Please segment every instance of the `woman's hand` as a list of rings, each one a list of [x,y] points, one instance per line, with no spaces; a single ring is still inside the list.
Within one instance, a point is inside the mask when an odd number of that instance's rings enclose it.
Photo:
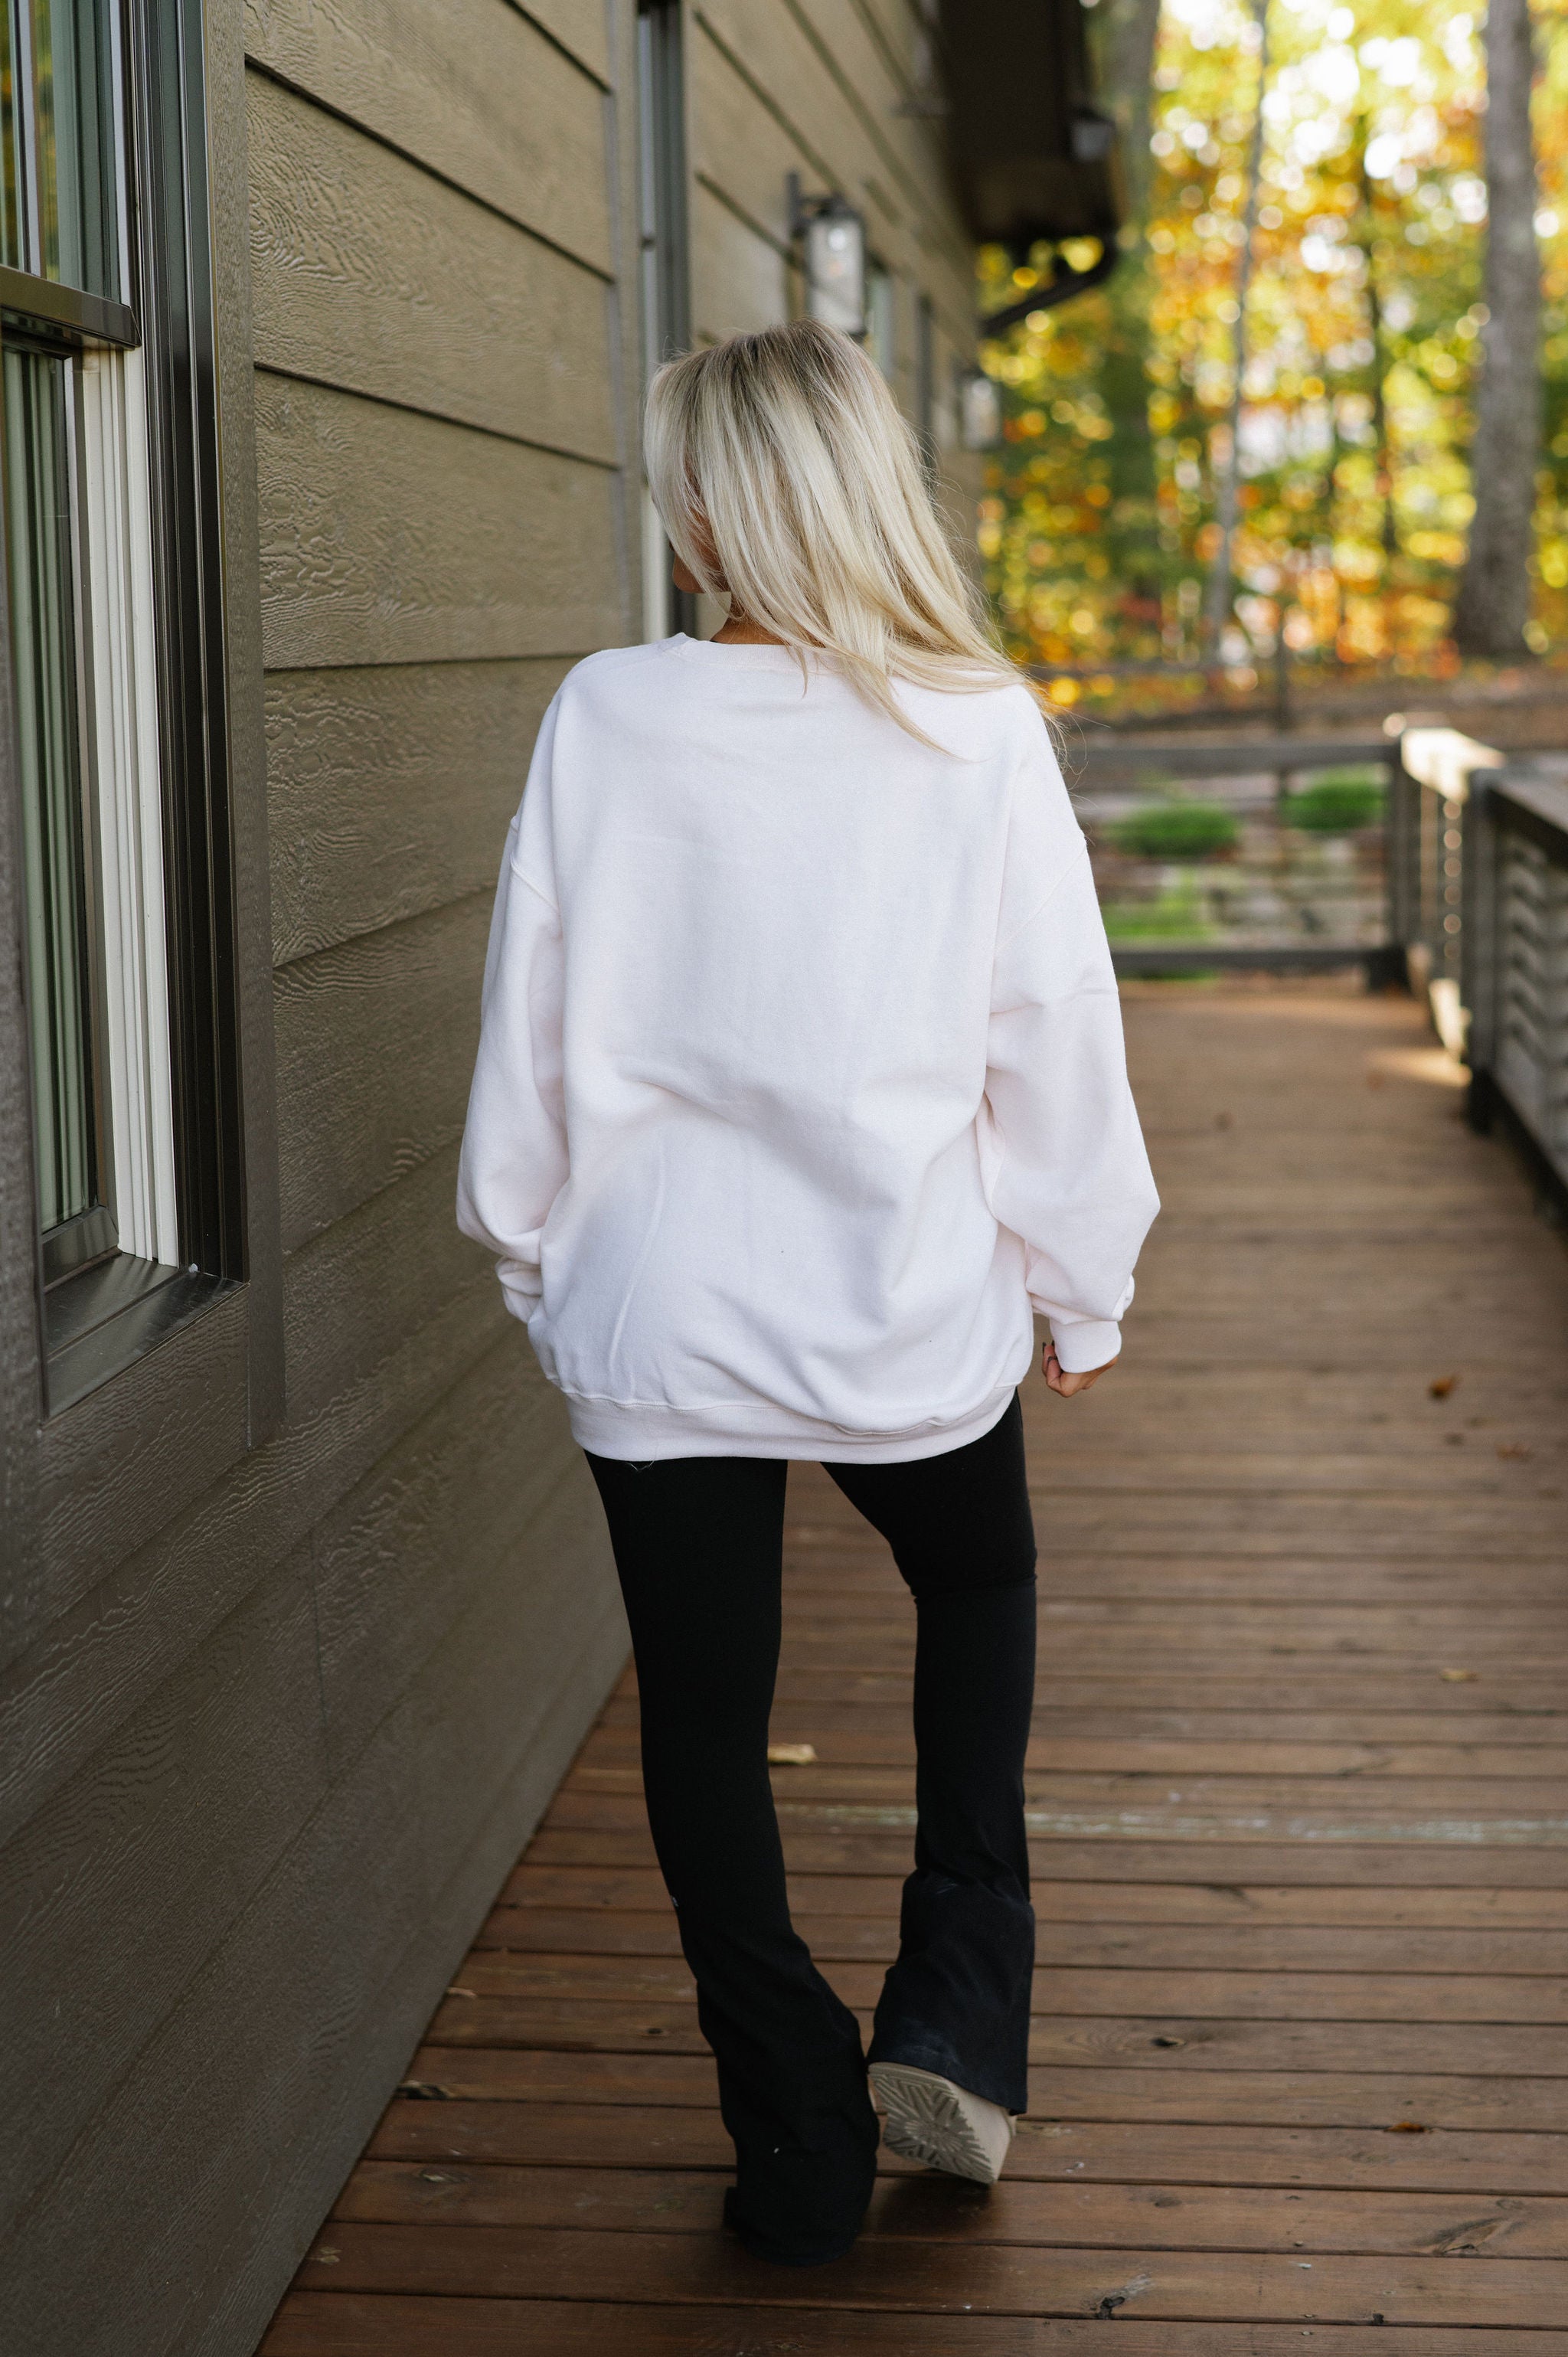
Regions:
[[[1047,1386],[1063,1398],[1070,1398],[1088,1391],[1116,1361],[1112,1361],[1099,1368],[1080,1372],[1067,1372],[1061,1367],[1054,1344],[1047,1344],[1043,1357],[1043,1372]]]

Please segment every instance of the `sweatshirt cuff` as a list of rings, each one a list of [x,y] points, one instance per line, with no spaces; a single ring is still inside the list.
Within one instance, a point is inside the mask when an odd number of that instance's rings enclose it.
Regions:
[[[501,1261],[497,1264],[497,1272],[508,1311],[526,1326],[541,1299],[542,1287],[541,1273],[537,1267],[514,1261]]]
[[[1090,1372],[1118,1357],[1121,1347],[1121,1327],[1116,1320],[1053,1320],[1049,1321],[1058,1362],[1066,1373]]]

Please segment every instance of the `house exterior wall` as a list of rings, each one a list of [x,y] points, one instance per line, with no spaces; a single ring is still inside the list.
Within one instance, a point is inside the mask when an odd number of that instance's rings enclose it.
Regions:
[[[395,2081],[441,1988],[622,1663],[626,1637],[592,1484],[480,1253],[456,1233],[451,1207],[494,872],[540,713],[575,658],[640,632],[636,9],[620,0],[210,0],[207,21],[250,1281],[72,1409],[40,1419],[26,1110],[14,999],[0,1007],[0,1378],[5,1517],[0,1608],[0,1889],[9,2090],[0,2154],[0,2339],[31,2357],[226,2357],[248,2350]],[[694,322],[712,337],[799,307],[783,204],[786,170],[863,201],[899,295],[897,384],[915,413],[918,296],[933,307],[940,411],[969,324],[967,257],[936,157],[937,124],[891,111],[917,77],[919,15],[906,0],[708,0],[686,20]],[[0,829],[0,931],[16,921],[7,821]]]
[[[907,415],[921,419],[921,298],[930,309],[930,426],[948,504],[966,534],[978,469],[957,447],[953,373],[974,361],[973,251],[957,215],[942,141],[926,10],[907,0],[688,0],[686,44],[692,194],[692,317],[696,339],[710,341],[800,312],[805,300],[788,213],[786,176],[798,171],[806,196],[836,188],[865,215],[869,254],[893,277],[894,327],[891,380]]]

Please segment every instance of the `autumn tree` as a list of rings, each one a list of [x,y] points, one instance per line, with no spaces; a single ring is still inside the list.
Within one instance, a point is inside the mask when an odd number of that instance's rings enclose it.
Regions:
[[[1530,562],[1542,410],[1540,362],[1541,293],[1535,224],[1538,199],[1531,114],[1534,60],[1530,0],[1490,0],[1485,33],[1487,95],[1484,138],[1487,210],[1484,296],[1487,309],[1472,460],[1476,509],[1454,619],[1455,641],[1465,654],[1507,659],[1523,654],[1531,600]]]

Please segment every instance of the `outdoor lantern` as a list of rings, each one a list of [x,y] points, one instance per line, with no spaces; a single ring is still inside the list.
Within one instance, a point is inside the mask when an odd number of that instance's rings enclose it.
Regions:
[[[965,371],[959,378],[961,439],[963,448],[972,452],[990,449],[1002,438],[1001,401],[996,382],[982,370]]]
[[[865,219],[836,192],[817,198],[802,197],[798,175],[790,174],[789,185],[791,231],[803,243],[808,312],[810,316],[859,340],[867,331],[867,264]]]

